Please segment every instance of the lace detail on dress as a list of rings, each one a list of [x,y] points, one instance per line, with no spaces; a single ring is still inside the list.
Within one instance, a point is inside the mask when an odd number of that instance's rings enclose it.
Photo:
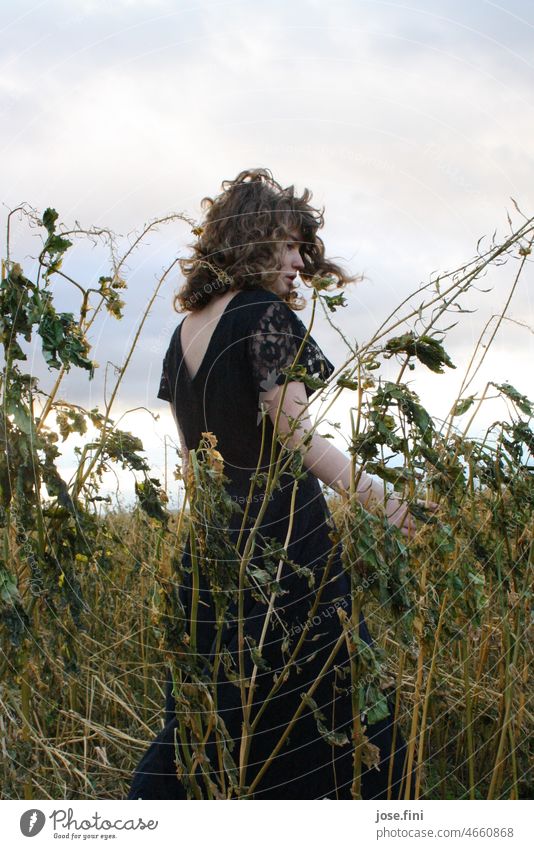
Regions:
[[[267,392],[276,385],[282,385],[287,377],[282,370],[291,368],[293,365],[303,367],[307,375],[324,381],[334,372],[334,367],[326,357],[310,335],[307,340],[297,362],[295,359],[307,330],[305,326],[289,307],[281,301],[273,301],[266,308],[248,342],[248,348],[253,378],[260,394]],[[306,392],[308,397],[317,389],[305,383]],[[299,379],[297,375],[293,379]]]

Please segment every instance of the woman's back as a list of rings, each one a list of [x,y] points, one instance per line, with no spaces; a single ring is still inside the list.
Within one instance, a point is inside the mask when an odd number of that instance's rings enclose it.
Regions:
[[[260,458],[263,431],[263,452],[260,465],[263,469],[269,462],[273,433],[272,421],[261,412],[262,394],[286,379],[283,370],[298,364],[307,376],[326,379],[332,372],[333,367],[310,336],[301,347],[306,330],[302,322],[281,298],[272,292],[258,287],[223,296],[225,301],[209,304],[206,317],[203,310],[184,319],[175,330],[165,357],[158,397],[171,402],[188,450],[197,448],[203,432],[210,431],[217,437],[219,450],[225,462],[225,473],[235,486],[247,487]]]
[[[180,333],[180,339],[185,367],[189,376],[194,376],[198,370],[207,352],[210,340],[216,325],[229,302],[236,296],[237,292],[229,291],[212,299],[203,309],[189,314],[182,322]]]

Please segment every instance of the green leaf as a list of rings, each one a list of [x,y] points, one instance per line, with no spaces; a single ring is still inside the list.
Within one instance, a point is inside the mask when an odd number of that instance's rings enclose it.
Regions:
[[[325,302],[327,306],[331,312],[335,312],[338,307],[346,307],[346,301],[344,295],[340,293],[339,295],[330,296],[324,295],[323,297]]]
[[[68,248],[72,246],[72,242],[57,235],[55,235],[50,237],[47,241],[45,245],[45,249],[49,254],[53,254],[64,253]]]
[[[350,371],[344,373],[337,379],[336,384],[342,388],[347,388],[353,390],[358,390],[358,382],[350,377]]]
[[[452,413],[453,416],[457,416],[462,415],[473,405],[475,398],[474,394],[464,399],[458,400],[454,406]]]
[[[271,668],[267,661],[263,657],[261,653],[256,644],[256,641],[252,637],[248,636],[246,640],[249,645],[249,649],[250,653],[253,663],[257,666],[260,671],[269,671]]]
[[[56,422],[59,428],[59,432],[64,442],[72,432],[76,432],[82,435],[86,433],[87,429],[87,425],[83,414],[74,409],[58,410],[56,407]]]
[[[23,403],[20,397],[7,396],[5,407],[6,413],[13,416],[14,422],[20,431],[30,436],[34,433],[32,420],[27,405]]]
[[[42,222],[51,237],[55,231],[55,227],[58,216],[58,214],[56,210],[52,208],[47,208],[43,214]]]
[[[529,399],[508,383],[500,384],[492,383],[495,387],[516,404],[517,407],[526,415],[530,416],[534,415],[534,409]]]
[[[396,401],[399,411],[405,415],[409,423],[415,424],[420,431],[424,442],[428,445],[431,445],[433,432],[433,423],[429,415],[418,401],[417,396],[406,387],[401,384],[396,384],[389,382],[385,382],[384,387],[377,392],[373,401],[373,406],[378,408],[382,406],[388,407],[392,400]]]
[[[19,596],[16,578],[11,573],[1,566],[0,567],[0,597],[5,603],[12,604]]]
[[[302,382],[313,391],[320,389],[326,386],[327,382],[321,378],[308,374],[305,366],[298,364],[295,366],[281,369],[281,373],[286,376],[287,376],[289,381],[293,380],[297,380]]]
[[[387,718],[389,715],[389,708],[386,697],[380,694],[372,704],[364,710],[369,725],[373,725],[375,723]]]
[[[169,517],[162,505],[162,500],[164,493],[160,487],[160,483],[159,479],[146,477],[142,483],[135,482],[135,491],[138,498],[141,509],[149,516],[161,522],[166,525]]]
[[[317,720],[317,727],[325,742],[332,746],[343,746],[348,744],[349,740],[347,734],[343,732],[336,732],[333,730],[329,729],[319,720]]]
[[[306,693],[301,693],[301,698],[313,714],[317,725],[318,730],[323,739],[331,746],[342,746],[349,743],[347,735],[342,732],[336,732],[326,727],[324,723],[326,719],[325,715],[319,708],[314,699]]]
[[[329,277],[313,277],[311,283],[313,288],[320,291],[326,289],[334,284],[334,279]]]
[[[397,354],[404,353],[409,357],[415,357],[432,371],[436,373],[443,373],[443,365],[452,368],[456,368],[450,359],[447,353],[440,342],[435,338],[424,335],[417,338],[413,332],[409,332],[399,337],[395,337],[389,340],[384,349],[391,354]]]
[[[375,474],[383,480],[396,486],[411,480],[415,477],[413,473],[410,469],[403,467],[389,467],[379,462],[368,462],[366,469],[371,474]]]

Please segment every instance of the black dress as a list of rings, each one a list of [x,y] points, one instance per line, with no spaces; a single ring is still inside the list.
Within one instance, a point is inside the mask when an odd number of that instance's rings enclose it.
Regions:
[[[180,344],[180,323],[173,334],[165,357],[158,398],[172,402],[188,449],[197,448],[203,431],[215,433],[224,463],[225,487],[237,504],[244,504],[261,450],[262,425],[265,429],[261,469],[268,470],[273,429],[270,419],[261,409],[261,393],[287,379],[281,369],[292,368],[306,331],[301,319],[275,294],[260,287],[238,292],[228,303],[213,331],[203,361],[193,378],[188,374]],[[312,695],[323,719],[306,706],[285,743],[250,796],[255,799],[349,799],[353,773],[353,745],[332,745],[323,728],[350,736],[352,715],[349,678],[340,679],[341,668],[349,662],[344,641],[334,662]],[[342,630],[336,608],[340,606],[350,613],[349,577],[343,571],[338,542],[333,559],[330,555],[328,579],[296,666],[266,708],[252,740],[247,775],[248,786],[270,755],[306,692],[316,679]],[[262,664],[257,673],[252,717],[271,689],[275,675],[284,665],[282,644],[292,649],[301,632],[314,597],[309,578],[284,562],[275,609],[262,652]],[[288,560],[311,570],[317,587],[333,547],[332,520],[318,479],[308,471],[298,482],[292,530],[287,550]],[[184,785],[177,779],[174,759],[176,719],[171,689],[168,683],[165,725],[140,762],[135,772],[128,799],[187,799]],[[380,766],[362,767],[362,798],[386,799],[393,738],[392,704],[387,700],[388,715],[368,726],[364,733],[380,752]],[[260,539],[286,541],[295,474],[285,471],[269,500],[261,525]],[[218,709],[239,752],[242,718],[240,689],[220,674],[218,681]],[[215,649],[214,608],[205,577],[201,576],[197,642],[198,652],[212,662]],[[308,376],[326,379],[335,368],[309,336],[297,361]],[[245,632],[258,646],[268,605],[247,590],[245,601]],[[402,798],[405,745],[397,725],[392,770],[392,798]],[[186,578],[179,592],[187,615],[191,615],[190,552],[188,543],[182,561]],[[237,631],[230,621],[224,632],[223,647],[236,657]],[[253,520],[262,502],[260,493],[251,500],[249,517]],[[373,645],[362,614],[359,635],[369,645]],[[237,510],[230,529],[236,535],[242,518]],[[250,676],[253,664],[250,653],[246,657],[246,674]],[[261,562],[261,545],[253,562]],[[308,398],[315,389],[305,384]]]

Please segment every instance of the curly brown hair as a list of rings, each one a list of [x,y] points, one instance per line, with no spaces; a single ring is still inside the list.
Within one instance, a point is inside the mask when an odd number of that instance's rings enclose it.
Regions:
[[[325,258],[324,244],[316,233],[324,224],[323,211],[310,206],[312,194],[307,188],[300,196],[296,194],[293,185],[283,189],[268,169],[259,168],[241,171],[234,180],[223,181],[221,193],[214,199],[207,197],[203,199],[201,205],[206,214],[202,226],[192,230],[199,238],[192,246],[193,255],[178,261],[186,282],[174,297],[174,308],[177,312],[201,310],[215,295],[230,290],[251,289],[260,286],[269,289],[277,279],[280,271],[279,247],[292,233],[299,232],[302,241],[300,250],[304,266],[299,275],[308,285],[314,276],[332,278],[332,285],[338,288],[360,278],[349,275],[335,263]],[[293,309],[301,309],[306,304],[293,289],[285,299]]]

